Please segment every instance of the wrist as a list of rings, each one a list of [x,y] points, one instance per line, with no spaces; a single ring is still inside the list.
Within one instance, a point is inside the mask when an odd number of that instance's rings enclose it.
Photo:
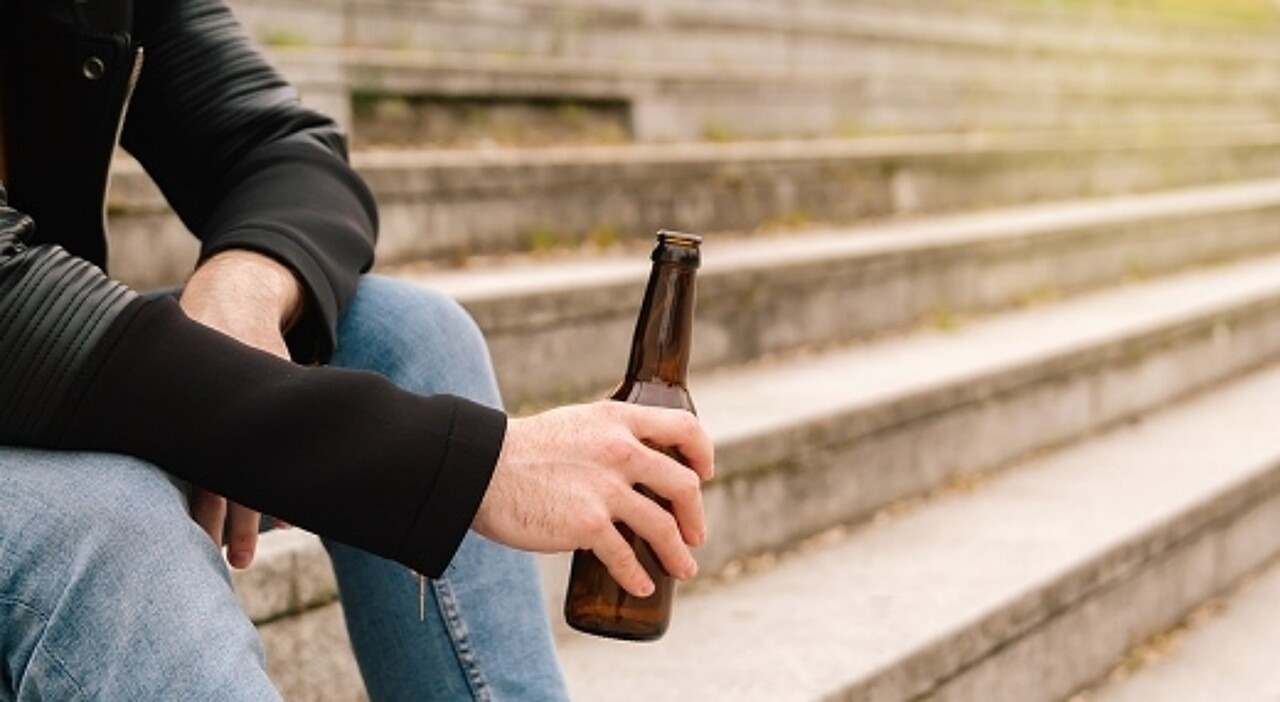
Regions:
[[[202,263],[187,284],[188,292],[194,286],[207,289],[211,293],[225,293],[212,296],[225,300],[237,299],[268,313],[276,322],[281,332],[288,331],[302,315],[304,296],[302,286],[291,269],[273,258],[251,250],[231,249],[216,254]]]

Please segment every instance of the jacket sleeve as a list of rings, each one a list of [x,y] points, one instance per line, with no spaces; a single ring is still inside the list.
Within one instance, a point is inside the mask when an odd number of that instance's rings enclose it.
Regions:
[[[189,320],[170,298],[148,299],[107,278],[100,269],[54,245],[24,246],[32,221],[6,207],[0,187],[0,445],[114,452],[143,458],[176,475],[266,513],[402,563],[429,576],[438,576],[453,556],[485,492],[507,426],[503,413],[451,396],[424,397],[405,392],[373,373],[297,365],[248,347]]]
[[[306,314],[287,339],[294,358],[303,361],[326,360],[333,347],[337,322],[355,291],[357,276],[372,264],[377,225],[375,205],[366,185],[347,164],[345,137],[332,120],[300,106],[297,94],[253,47],[227,7],[218,0],[137,0],[134,35],[144,51],[144,61],[125,124],[121,142],[149,172],[186,226],[202,240],[202,258],[229,248],[249,248],[272,256],[293,269],[309,294]]]

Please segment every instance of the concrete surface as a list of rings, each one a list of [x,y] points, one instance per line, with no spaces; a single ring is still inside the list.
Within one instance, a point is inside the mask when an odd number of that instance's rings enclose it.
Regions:
[[[1277,654],[1280,650],[1280,564],[1273,564],[1223,601],[1220,612],[1208,620],[1195,623],[1189,631],[1182,632],[1160,659],[1147,664],[1131,677],[1105,686],[1086,698],[1091,702],[1148,702],[1154,700],[1177,700],[1181,702],[1275,702],[1280,699],[1280,668],[1277,664]]]
[[[719,527],[699,556],[711,571],[752,552],[768,551],[834,524],[868,515],[894,501],[920,494],[963,474],[1004,464],[1028,453],[1071,440],[1257,366],[1280,352],[1280,258],[1257,261],[1084,296],[1052,306],[1011,313],[948,331],[931,331],[782,363],[690,379],[691,389],[705,424],[717,442],[718,477],[706,490],[707,512]]]
[[[828,527],[864,517],[899,500],[917,497],[942,487],[961,474],[991,469],[1161,406],[1182,395],[1249,370],[1280,352],[1280,259],[1275,257],[1088,295],[1047,308],[1010,313],[948,331],[929,331],[784,363],[771,363],[695,378],[692,388],[701,414],[718,447],[718,477],[706,491],[708,516],[716,528],[698,556],[707,574],[719,571],[736,559],[785,548]],[[257,621],[270,621],[332,597],[322,551],[303,536],[288,534],[267,536],[291,540],[236,581],[261,592],[244,596]],[[548,595],[554,609],[563,587],[563,564],[552,564],[547,573]],[[305,586],[290,581],[305,576]]]
[[[582,637],[565,644],[562,653],[576,700],[714,700],[919,699],[1041,700],[1062,698],[1101,674],[1127,647],[1177,620],[1188,609],[1272,557],[1280,548],[1280,452],[1272,428],[1274,398],[1280,393],[1280,373],[1274,369],[1223,390],[1000,475],[971,493],[944,496],[915,512],[854,532],[846,541],[788,559],[774,569],[704,593],[687,594],[680,599],[672,628],[662,643],[647,646],[610,643]]]
[[[1164,192],[1152,195],[1025,206],[984,213],[912,219],[850,228],[754,237],[706,236],[699,285],[693,364],[694,373],[809,347],[828,347],[918,325],[956,323],[961,317],[1044,302],[1093,288],[1280,249],[1280,231],[1273,225],[1280,212],[1280,180]],[[488,266],[405,275],[460,299],[485,331],[508,407],[599,396],[617,382],[649,264],[642,252],[551,260],[535,256]]]
[[[1280,129],[1271,124],[1169,132],[1118,129],[1088,133],[1051,132],[836,139],[809,141],[580,148],[356,153],[353,161],[376,194],[381,214],[380,262],[388,264],[424,259],[464,263],[481,254],[573,249],[597,239],[625,241],[648,240],[658,228],[711,232],[772,230],[810,223],[847,224],[884,216],[936,214],[1086,197],[1106,197],[1275,176],[1280,170]],[[116,163],[109,200],[113,275],[143,288],[181,281],[194,261],[194,242],[137,165],[127,160]]]
[[[623,100],[631,104],[634,135],[644,141],[699,138],[711,133],[745,136],[811,136],[861,130],[1016,128],[1102,124],[1235,123],[1275,119],[1279,57],[1274,50],[1275,28],[1191,23],[1184,27],[1138,11],[1117,23],[1117,13],[1055,12],[990,3],[967,6],[888,3],[695,3],[550,2],[527,0],[497,3],[325,2],[239,2],[234,6],[256,37],[273,47],[287,74],[301,76],[299,53],[323,53],[344,46],[350,88],[362,95],[481,95]]]
[[[1048,306],[1012,312],[945,330],[930,330],[785,361],[776,361],[692,377],[691,386],[701,417],[718,445],[718,476],[706,491],[711,520],[722,526],[699,556],[710,572],[734,559],[784,546],[831,525],[866,516],[898,500],[926,493],[960,474],[993,468],[1026,454],[1078,438],[1094,430],[1159,407],[1180,396],[1250,370],[1280,353],[1280,257],[1272,257],[1089,294]],[[292,602],[299,597],[275,593],[269,601]],[[301,559],[320,552],[309,546],[306,551],[288,551]]]

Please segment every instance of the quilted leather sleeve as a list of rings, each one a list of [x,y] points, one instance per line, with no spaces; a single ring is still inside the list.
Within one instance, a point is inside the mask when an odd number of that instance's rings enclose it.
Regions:
[[[0,444],[52,445],[70,412],[66,410],[82,396],[86,378],[93,374],[93,353],[113,323],[138,296],[121,284],[108,279],[99,268],[53,245],[28,247],[24,242],[34,227],[31,220],[4,205],[4,191],[0,187]]]

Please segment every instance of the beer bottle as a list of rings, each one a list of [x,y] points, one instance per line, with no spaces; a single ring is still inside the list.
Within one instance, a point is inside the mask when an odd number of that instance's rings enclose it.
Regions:
[[[670,231],[660,231],[651,257],[653,262],[633,338],[626,375],[609,399],[639,404],[696,411],[685,383],[690,358],[696,271],[700,264],[700,236]],[[669,624],[674,593],[674,580],[664,569],[651,547],[624,524],[616,525],[657,587],[650,596],[642,598],[629,594],[610,576],[605,565],[590,551],[580,550],[574,554],[564,613],[569,626],[587,633],[627,640],[655,640],[664,634]],[[636,489],[670,510],[670,504],[641,485]],[[667,450],[675,459],[682,460],[676,451]]]

